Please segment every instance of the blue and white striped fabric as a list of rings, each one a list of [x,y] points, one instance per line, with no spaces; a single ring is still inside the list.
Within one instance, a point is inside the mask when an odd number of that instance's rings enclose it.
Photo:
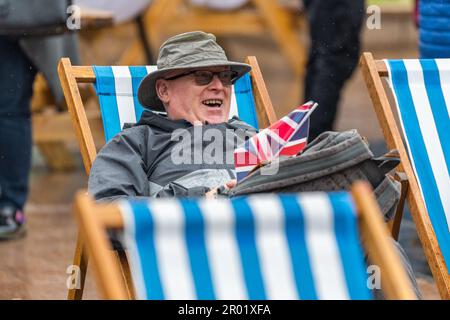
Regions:
[[[310,193],[275,195],[256,195],[231,199],[153,199],[149,201],[120,202],[124,223],[123,241],[128,251],[132,275],[138,299],[288,299],[372,299],[366,284],[367,277],[363,255],[358,236],[357,221],[353,203],[349,193],[340,192],[336,193]]]
[[[422,60],[387,60],[390,84],[393,90],[411,162],[436,236],[447,266],[447,270],[450,270],[450,152],[450,59],[424,59]]]
[[[99,100],[106,142],[122,130],[124,123],[136,123],[139,119],[144,109],[138,100],[137,95],[138,88],[142,79],[149,73],[156,70],[156,66],[92,66],[96,77],[95,87]],[[231,101],[230,118],[236,115],[242,120],[256,128],[258,128],[257,118],[250,77],[248,74],[238,80],[233,87],[233,92]]]

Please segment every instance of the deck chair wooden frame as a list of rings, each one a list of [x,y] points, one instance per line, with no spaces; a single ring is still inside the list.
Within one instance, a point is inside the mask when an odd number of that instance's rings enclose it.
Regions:
[[[91,167],[97,155],[96,147],[78,86],[79,83],[95,83],[96,79],[92,66],[72,66],[69,58],[62,58],[58,65],[58,72],[63,90],[79,144],[86,173],[89,176]],[[250,56],[246,58],[246,62],[252,66],[252,70],[250,74],[258,119],[259,127],[264,128],[277,121],[277,118],[260,70],[256,57]],[[84,251],[83,238],[78,233],[73,265],[79,266],[80,288],[69,289],[68,295],[68,299],[73,300],[78,300],[82,298],[83,291],[88,262],[88,258]],[[124,277],[129,277],[129,269],[122,252],[116,252],[117,258],[123,263],[121,264]],[[129,288],[130,297],[132,295],[131,288]]]
[[[132,287],[131,279],[124,279],[121,273],[121,268],[114,256],[106,233],[106,229],[123,229],[123,222],[119,207],[114,204],[95,204],[94,200],[84,191],[79,191],[75,198],[74,211],[82,234],[94,268],[98,286],[102,296],[106,299],[130,299],[128,288]],[[402,266],[400,259],[389,240],[390,235],[382,220],[382,216],[369,185],[364,182],[356,182],[352,188],[352,195],[358,209],[358,222],[363,244],[369,255],[370,262],[380,266],[381,274],[382,288],[387,299],[406,299],[411,300],[416,298],[406,273]]]
[[[403,142],[401,133],[394,117],[393,107],[389,102],[387,93],[383,86],[381,78],[388,76],[388,71],[385,62],[381,60],[375,60],[372,54],[367,52],[362,55],[360,62],[361,69],[384,136],[389,149],[397,149],[399,153],[401,162],[399,171],[405,175],[407,179],[407,186],[406,195],[410,208],[412,217],[415,225],[432,273],[437,285],[440,295],[444,299],[450,299],[450,276],[447,268],[421,194],[406,148]]]
[[[192,5],[183,0],[174,0],[170,1],[160,0],[152,0],[151,4],[143,16],[143,20],[153,51],[157,50],[162,41],[168,35],[195,30],[201,30],[219,35],[241,35],[270,34],[273,38],[286,58],[292,69],[297,76],[302,76],[306,59],[305,49],[301,44],[298,36],[295,31],[292,17],[286,8],[282,7],[277,0],[249,0],[246,7],[228,11],[223,11]],[[247,10],[251,5],[254,10]]]

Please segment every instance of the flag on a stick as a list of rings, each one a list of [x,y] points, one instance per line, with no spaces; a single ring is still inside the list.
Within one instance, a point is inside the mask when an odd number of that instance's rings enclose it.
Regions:
[[[237,178],[238,182],[244,178],[257,166],[266,161],[271,161],[280,156],[293,156],[299,153],[306,147],[309,130],[309,118],[311,114],[317,106],[317,103],[310,101],[296,108],[284,117],[270,126],[249,139],[242,145],[235,149],[234,154],[234,159]]]

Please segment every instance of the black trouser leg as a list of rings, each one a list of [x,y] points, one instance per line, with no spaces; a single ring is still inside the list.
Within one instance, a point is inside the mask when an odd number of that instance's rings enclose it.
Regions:
[[[34,67],[16,42],[0,37],[0,205],[8,204],[12,204],[21,210],[25,203],[28,191],[28,181],[31,162],[31,153],[32,143],[31,134],[30,101],[32,93],[32,87],[36,71]]]
[[[360,31],[365,12],[364,7],[364,0],[303,0],[307,11],[310,28],[311,47],[309,53],[305,82],[305,101],[313,100],[319,103],[319,107],[314,112],[311,117],[310,136],[310,141],[324,131],[332,130],[337,113],[337,109],[340,93],[346,80],[350,77],[358,62],[360,47]]]

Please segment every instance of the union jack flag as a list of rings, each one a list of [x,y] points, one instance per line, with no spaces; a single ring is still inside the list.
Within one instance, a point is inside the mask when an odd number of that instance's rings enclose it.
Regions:
[[[234,156],[235,168],[238,182],[247,176],[252,170],[263,162],[270,161],[280,156],[293,156],[299,153],[306,147],[309,130],[309,119],[310,115],[318,105],[311,101],[298,107],[281,119],[249,139],[242,145],[234,150]]]

